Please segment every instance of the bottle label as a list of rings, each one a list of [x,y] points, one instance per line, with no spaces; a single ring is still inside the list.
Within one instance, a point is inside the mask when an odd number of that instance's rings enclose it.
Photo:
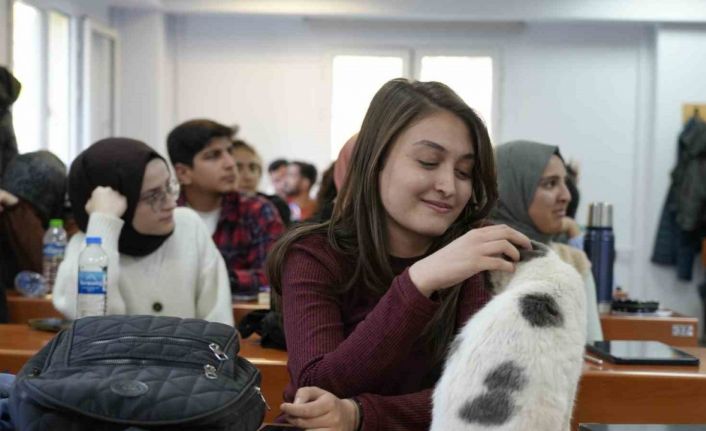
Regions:
[[[106,271],[80,271],[78,275],[78,294],[106,294],[107,278]]]
[[[48,243],[43,245],[43,255],[47,257],[59,257],[63,258],[65,251],[65,246],[61,244],[57,243]]]

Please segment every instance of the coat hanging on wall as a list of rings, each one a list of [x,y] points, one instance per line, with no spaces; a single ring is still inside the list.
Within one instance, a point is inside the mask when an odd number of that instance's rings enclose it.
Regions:
[[[678,152],[677,163],[671,174],[672,181],[661,216],[652,257],[654,263],[677,265],[677,276],[683,280],[691,281],[694,257],[700,252],[702,239],[706,236],[706,122],[702,118],[706,113],[706,104],[689,104],[683,106],[682,113],[686,123],[678,138]]]

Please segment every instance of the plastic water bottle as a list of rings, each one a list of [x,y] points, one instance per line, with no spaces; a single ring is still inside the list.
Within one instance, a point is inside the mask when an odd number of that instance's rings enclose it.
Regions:
[[[63,260],[67,242],[67,234],[63,227],[63,220],[59,219],[51,219],[49,223],[49,228],[46,232],[43,238],[43,275],[47,285],[48,293],[52,291],[59,265]]]
[[[107,296],[107,279],[108,257],[101,247],[102,242],[100,237],[86,237],[86,246],[79,256],[78,285],[77,308],[77,318],[89,316],[102,316],[106,314]]]
[[[615,256],[615,240],[612,227],[612,205],[604,202],[598,202],[589,204],[589,220],[584,240],[584,249],[592,265],[592,272],[596,285],[599,312],[609,312],[611,307],[613,292],[613,271]]]

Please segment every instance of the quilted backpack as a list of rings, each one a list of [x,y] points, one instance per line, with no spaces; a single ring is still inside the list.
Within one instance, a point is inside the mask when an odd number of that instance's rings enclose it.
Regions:
[[[151,316],[105,316],[81,318],[60,333],[34,356],[19,372],[10,396],[11,415],[18,430],[163,430],[215,430],[256,431],[263,421],[266,403],[260,392],[260,373],[251,363],[237,355],[239,348],[237,331],[228,325],[201,320]]]

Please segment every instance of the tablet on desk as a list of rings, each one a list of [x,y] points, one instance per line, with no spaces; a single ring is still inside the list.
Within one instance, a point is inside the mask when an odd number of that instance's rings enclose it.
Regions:
[[[586,345],[586,350],[590,354],[613,363],[620,364],[651,365],[699,365],[699,359],[687,353],[660,342],[654,341],[603,341],[591,343]]]

